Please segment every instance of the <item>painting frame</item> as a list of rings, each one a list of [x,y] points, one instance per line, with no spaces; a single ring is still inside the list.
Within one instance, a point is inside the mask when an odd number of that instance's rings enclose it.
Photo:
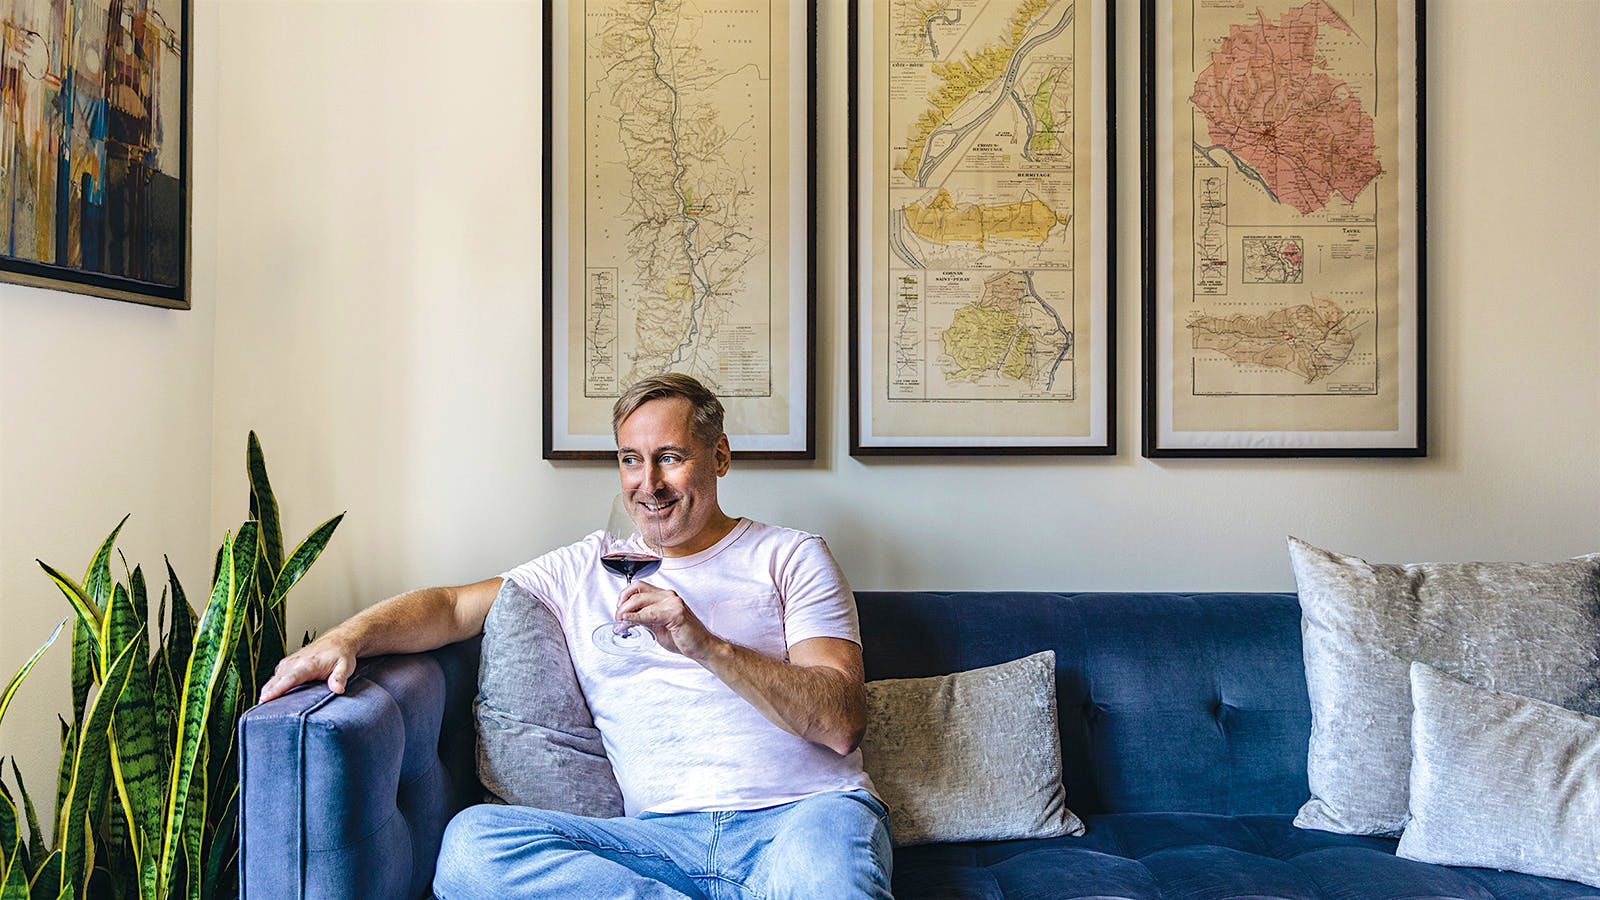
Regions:
[[[768,337],[769,393],[749,402],[767,406],[767,412],[748,416],[767,423],[758,429],[749,427],[743,412],[745,398],[718,391],[727,411],[726,429],[735,459],[809,461],[816,459],[816,328],[817,6],[815,0],[794,0],[787,4],[785,41],[769,41],[769,59],[782,50],[786,64],[780,67],[787,90],[770,89],[770,97],[781,97],[788,137],[783,154],[792,159],[788,166],[771,165],[770,172],[782,174],[781,192],[773,189],[773,207],[785,196],[789,201],[781,250],[789,264],[770,279],[775,286],[770,295],[786,297],[782,315],[772,315],[769,325],[781,337]],[[571,141],[569,62],[569,17],[586,0],[543,0],[543,223],[543,459],[561,461],[615,461],[615,447],[609,427],[609,395],[604,395],[607,419],[601,425],[596,407],[589,410],[591,425],[573,429],[571,360],[574,293],[568,288],[574,252],[583,253],[582,241],[568,241],[573,232],[568,145]],[[777,142],[769,142],[768,154],[778,154]],[[769,273],[781,268],[772,262]]]
[[[52,213],[49,227],[58,253],[76,251],[80,258],[75,266],[0,253],[0,282],[174,309],[190,309],[192,295],[193,37],[193,0],[174,0],[180,20],[175,28],[158,9],[125,14],[129,46],[154,39],[159,45],[151,55],[124,51],[130,60],[156,60],[131,80],[135,92],[156,92],[158,109],[162,67],[169,62],[162,46],[176,58],[179,97],[177,101],[176,173],[138,162],[169,155],[162,116],[153,114],[144,121],[126,115],[125,108],[107,102],[97,111],[82,105],[75,92],[82,79],[71,79],[76,113],[84,112],[91,133],[98,126],[99,153],[93,155],[93,174],[81,174],[87,163],[74,147],[64,156],[58,149],[55,162],[91,184],[98,202],[84,201],[82,189],[64,195],[75,203],[65,220]],[[125,267],[140,265],[164,268],[163,277],[105,270],[112,253],[124,253]],[[48,48],[54,91],[60,92],[65,51],[57,44]],[[137,172],[125,195],[105,181],[112,172],[126,175],[130,167]],[[15,220],[14,176],[9,176],[0,191]],[[103,256],[101,270],[83,265],[81,255],[97,251]],[[91,220],[102,226],[93,245],[84,236]],[[57,206],[62,199],[60,186],[50,183]],[[17,246],[8,230],[3,244],[7,249]],[[115,51],[101,47],[99,59],[111,58]],[[156,143],[131,143],[128,139],[147,139],[158,135]],[[126,237],[111,231],[112,223],[126,228]],[[30,37],[47,42],[45,35],[30,31]],[[134,95],[150,104],[150,93]],[[70,236],[78,235],[79,245],[70,246]],[[153,220],[141,228],[142,214]],[[143,250],[137,264],[128,262]]]
[[[1270,4],[1279,18],[1263,12],[1241,32],[1213,30],[1203,39],[1189,0],[1141,0],[1142,340],[1142,452],[1146,458],[1425,457],[1427,453],[1425,86],[1425,0],[1336,0],[1343,13],[1321,0]],[[1332,134],[1325,164],[1304,170],[1331,175],[1318,185],[1254,164],[1253,147],[1282,149],[1302,134],[1225,128],[1231,115],[1246,109],[1239,97],[1217,88],[1238,65],[1248,72],[1249,41],[1293,40],[1293,34],[1310,36],[1303,76],[1308,96],[1323,96],[1326,121],[1308,119]],[[1370,54],[1371,68],[1339,72],[1338,55],[1346,45]],[[1319,295],[1308,285],[1306,270],[1327,273]],[[1178,80],[1195,77],[1180,116]],[[1178,189],[1184,158],[1191,161],[1189,192]],[[1179,73],[1180,43],[1189,50],[1189,71]],[[1258,213],[1270,203],[1283,210],[1278,216]],[[1256,123],[1264,128],[1287,121],[1263,117]],[[1176,252],[1189,236],[1195,251]],[[1189,145],[1174,130],[1189,127]],[[1289,267],[1274,264],[1288,250]],[[1187,22],[1176,7],[1191,9]]]
[[[1067,101],[1073,129],[1062,166],[1072,173],[1064,181],[1074,226],[1064,231],[1071,263],[1030,267],[1026,253],[972,254],[972,241],[956,245],[952,258],[969,264],[945,270],[912,264],[925,259],[913,252],[890,248],[905,211],[890,212],[896,192],[927,190],[924,173],[897,180],[888,164],[894,157],[894,78],[883,74],[898,51],[885,48],[897,32],[875,0],[850,0],[848,5],[849,127],[849,453],[855,457],[993,456],[1104,456],[1116,454],[1116,128],[1115,3],[1092,0],[1046,5],[1029,26],[1060,20],[1046,32],[1016,32],[1004,93],[1017,97],[1015,113],[1007,103],[1006,114],[1028,121],[1023,148],[1034,146],[1034,123],[1016,89],[1035,66],[1023,56],[1071,23],[1071,90]],[[1060,297],[1067,295],[1071,326],[1064,330],[1071,349],[1069,391],[1052,395],[1064,353],[1031,372],[1051,372],[1043,389],[1026,383],[1028,368],[957,372],[946,349],[963,306],[950,306],[956,293],[933,285],[933,278],[964,277],[979,294],[974,306],[988,303],[1020,272],[1039,308],[1055,316]],[[918,280],[916,375],[891,382],[888,371],[897,350],[888,306],[894,284],[887,274],[896,266]],[[1007,179],[1046,178],[1046,171],[981,162],[968,170],[988,173],[957,177],[958,166],[945,169],[940,188],[951,182],[966,189],[975,207],[989,190],[998,202],[1032,195],[1003,196]],[[1033,275],[1049,271],[1065,280],[1065,291],[1034,293]],[[1090,58],[1088,88],[1078,92],[1079,54],[1086,49]],[[1089,150],[1088,178],[1077,180],[1079,147]],[[928,23],[930,60],[957,49],[936,50],[932,23]],[[1093,13],[1088,27],[1080,29],[1077,8],[1082,3]],[[1088,212],[1088,232],[1075,230],[1082,212]],[[1038,331],[1029,336],[1030,346],[1046,345]],[[1019,315],[1015,333],[1030,334]],[[980,106],[989,86],[972,95]],[[942,331],[929,321],[945,314]],[[964,114],[957,106],[944,125]],[[1033,262],[1049,259],[1041,248]],[[987,250],[986,233],[976,243]],[[1086,254],[1088,272],[1078,271]],[[1086,349],[1089,365],[1078,364]],[[1087,327],[1089,341],[1077,341]]]

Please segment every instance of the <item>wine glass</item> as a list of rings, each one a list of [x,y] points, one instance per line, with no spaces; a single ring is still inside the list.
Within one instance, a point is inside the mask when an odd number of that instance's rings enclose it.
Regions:
[[[600,561],[605,568],[624,579],[625,584],[630,584],[636,578],[648,577],[660,568],[662,561],[661,535],[662,523],[640,504],[653,496],[645,491],[625,491],[614,496],[602,540]],[[627,655],[643,650],[656,643],[653,633],[644,625],[616,620],[601,625],[592,632],[592,640],[600,650],[615,655]]]

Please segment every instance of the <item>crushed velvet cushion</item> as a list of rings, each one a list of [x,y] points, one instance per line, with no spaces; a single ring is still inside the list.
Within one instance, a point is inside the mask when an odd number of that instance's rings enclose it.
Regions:
[[[1446,676],[1419,662],[1411,665],[1414,746],[1410,777],[1410,819],[1396,853],[1405,858],[1448,865],[1480,866],[1577,881],[1600,888],[1600,719],[1536,700],[1473,686]]]
[[[485,621],[479,677],[479,691],[473,705],[477,731],[477,772],[490,800],[597,817],[622,816],[622,796],[578,681],[557,618],[542,602],[506,579]]]
[[[1290,537],[1289,546],[1301,603],[1305,666],[1313,719],[1307,769],[1311,796],[1295,819],[1300,826],[1353,834],[1398,834],[1405,825],[1411,748],[1410,663],[1420,661],[1473,684],[1531,697],[1594,715],[1600,710],[1600,554],[1550,563],[1377,564],[1319,549]]]
[[[869,725],[862,749],[864,767],[889,809],[892,835],[898,847],[936,841],[997,840],[1082,834],[1082,822],[1066,807],[1057,723],[1054,651],[1044,651],[1008,663],[937,677],[880,680],[868,683]]]

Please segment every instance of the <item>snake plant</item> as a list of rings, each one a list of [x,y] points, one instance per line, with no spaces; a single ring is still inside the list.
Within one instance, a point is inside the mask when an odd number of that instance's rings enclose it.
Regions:
[[[285,557],[280,518],[257,435],[248,435],[249,520],[224,538],[215,559],[209,600],[197,616],[169,561],[154,617],[145,573],[121,560],[122,578],[113,575],[112,560],[125,517],[99,547],[80,582],[41,561],[44,572],[65,597],[73,611],[11,679],[0,696],[0,718],[29,671],[71,621],[73,712],[60,723],[62,754],[57,776],[56,816],[45,831],[13,758],[9,789],[0,759],[0,900],[107,898],[114,900],[219,900],[237,895],[238,803],[236,724],[286,651],[285,597],[326,547],[343,514],[320,524]]]

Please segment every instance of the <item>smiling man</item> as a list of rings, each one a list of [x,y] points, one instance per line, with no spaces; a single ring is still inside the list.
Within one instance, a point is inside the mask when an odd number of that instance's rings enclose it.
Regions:
[[[554,611],[623,795],[627,816],[602,820],[527,807],[482,805],[463,811],[445,833],[434,889],[440,900],[523,897],[888,897],[891,856],[886,810],[872,792],[857,749],[867,721],[854,597],[821,537],[724,514],[716,490],[732,461],[720,401],[695,379],[664,374],[634,384],[613,407],[620,479],[635,520],[659,532],[664,559],[658,572],[621,590],[600,562],[605,538],[599,533],[473,585],[412,591],[371,607],[282,662],[262,692],[263,701],[306,681],[326,679],[330,690],[341,694],[358,656],[430,649],[479,633],[504,580],[514,582]],[[614,618],[647,626],[660,646],[628,655],[607,655],[584,637]]]

